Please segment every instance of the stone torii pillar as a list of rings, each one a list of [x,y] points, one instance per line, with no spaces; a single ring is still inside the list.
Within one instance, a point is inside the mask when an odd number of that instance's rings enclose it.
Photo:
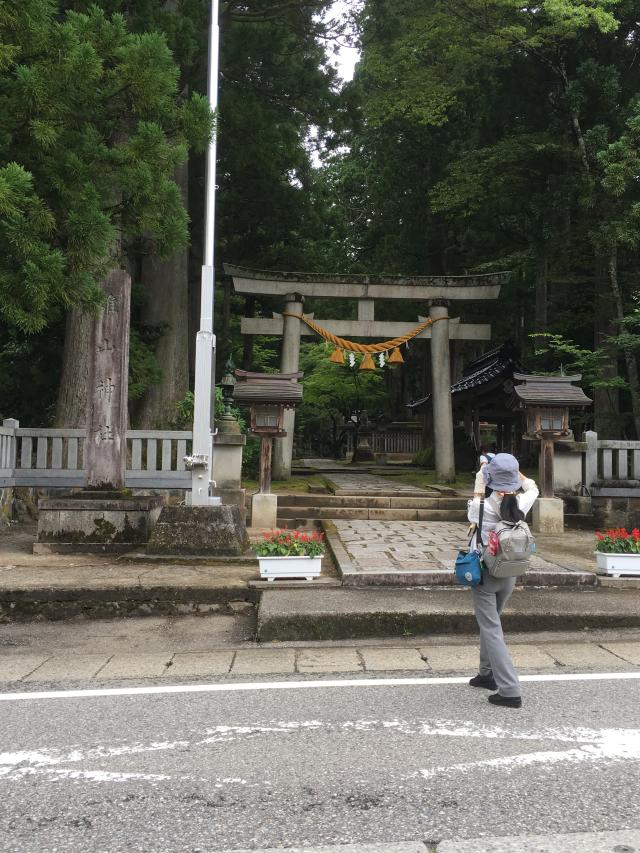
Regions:
[[[299,364],[300,340],[300,331],[301,321],[295,317],[285,316],[289,314],[296,314],[301,315],[303,311],[303,297],[293,293],[285,295],[285,314],[283,318],[283,335],[281,361],[281,374],[297,373]],[[286,437],[273,440],[273,448],[272,472],[274,479],[281,480],[289,479],[291,475],[295,426],[295,412],[293,408],[284,410],[284,427],[287,432]]]
[[[455,466],[453,432],[453,420],[451,394],[451,366],[449,344],[449,323],[448,302],[444,300],[432,300],[429,306],[429,316],[435,321],[432,326],[431,351],[433,422],[435,445],[435,464],[438,481],[451,482],[455,480]]]

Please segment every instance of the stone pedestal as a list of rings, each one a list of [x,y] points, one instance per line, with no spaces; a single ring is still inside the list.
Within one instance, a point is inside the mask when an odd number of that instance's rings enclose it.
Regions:
[[[248,550],[249,542],[245,526],[240,514],[240,507],[233,505],[219,506],[177,506],[165,507],[162,511],[147,545],[147,554],[155,555],[188,556],[240,556]]]
[[[361,431],[358,435],[357,445],[354,449],[353,462],[375,462],[376,458],[370,444],[371,433],[367,432],[363,433]]]
[[[213,479],[216,485],[211,491],[212,496],[219,497],[224,505],[234,504],[239,507],[243,524],[246,518],[246,509],[245,505],[246,491],[241,488],[242,455],[246,440],[246,436],[237,431],[229,429],[230,423],[223,418],[219,419],[219,432],[214,438],[213,473]],[[237,426],[235,419],[230,420]]]
[[[261,529],[270,529],[276,527],[277,523],[277,496],[272,494],[255,493],[252,497],[252,515],[251,524],[252,528]]]
[[[532,514],[532,528],[535,532],[548,533],[564,533],[564,502],[559,498],[538,498],[533,507]]]
[[[117,492],[85,492],[62,498],[44,498],[39,501],[37,539],[32,551],[37,554],[56,553],[121,553],[146,545],[166,499],[160,496],[128,497]]]

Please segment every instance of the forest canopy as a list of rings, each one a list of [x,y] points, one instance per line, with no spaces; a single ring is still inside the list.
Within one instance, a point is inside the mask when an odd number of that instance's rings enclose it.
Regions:
[[[241,338],[240,318],[282,310],[276,299],[237,296],[223,272],[224,262],[267,269],[433,275],[512,270],[498,305],[462,305],[463,321],[492,323],[494,343],[512,341],[529,367],[580,371],[595,403],[590,423],[610,437],[640,437],[638,238],[640,219],[640,65],[637,61],[640,3],[627,0],[549,0],[529,5],[507,0],[354,0],[341,18],[327,1],[221,3],[220,101],[216,124],[218,151],[218,204],[216,235],[218,370],[231,353],[238,366],[277,370],[279,340]],[[116,263],[127,268],[133,279],[129,414],[133,425],[167,427],[179,422],[191,385],[202,251],[204,149],[215,124],[205,98],[207,0],[66,2],[60,0],[4,0],[0,13],[0,411],[29,425],[78,425],[83,399],[68,392],[76,382],[68,366],[88,357],[82,343],[83,319],[100,305],[99,281]],[[371,386],[372,403],[390,419],[407,420],[406,401],[429,391],[424,348],[415,345],[402,368]],[[316,341],[304,349],[310,388],[325,396],[332,390],[332,367]],[[353,81],[341,81],[332,62],[334,48],[350,38],[361,53]],[[303,431],[334,430],[336,424],[315,399],[298,420]],[[375,317],[415,324],[415,311],[381,302]],[[305,305],[320,316],[355,316],[355,305]],[[480,354],[471,345],[455,354],[461,364]],[[336,413],[354,402],[335,400]]]

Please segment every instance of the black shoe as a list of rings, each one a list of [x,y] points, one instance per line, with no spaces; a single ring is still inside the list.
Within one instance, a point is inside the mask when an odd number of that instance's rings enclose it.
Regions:
[[[506,697],[497,693],[488,696],[488,700],[491,704],[512,708],[520,708],[522,705],[522,700],[520,696],[512,697]]]
[[[469,680],[469,685],[473,687],[477,687],[492,690],[497,690],[497,685],[492,675],[486,676],[479,674]]]

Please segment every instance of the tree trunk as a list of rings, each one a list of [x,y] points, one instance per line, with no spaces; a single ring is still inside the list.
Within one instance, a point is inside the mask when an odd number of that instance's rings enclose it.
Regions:
[[[93,354],[91,350],[93,319],[92,315],[76,307],[68,312],[66,321],[62,371],[58,391],[55,420],[55,427],[86,428],[88,420],[88,386]]]
[[[608,338],[616,334],[615,317],[616,313],[609,283],[608,264],[606,257],[596,254],[594,266],[594,349],[603,348],[609,350],[611,355],[611,364],[602,370],[602,379],[617,377],[616,353],[607,345]],[[618,388],[597,388],[593,390],[594,408],[594,429],[602,437],[614,439],[622,437],[620,410],[620,396]]]
[[[545,241],[538,247],[536,258],[535,293],[535,332],[544,333],[548,330],[548,247]]]
[[[164,261],[155,255],[147,256],[142,263],[141,277],[145,290],[145,300],[142,312],[142,320],[145,324],[165,327],[156,347],[155,355],[162,373],[161,382],[148,388],[139,406],[136,419],[140,428],[167,428],[175,422],[177,404],[184,398],[189,388],[189,316],[188,249],[185,248]],[[175,179],[180,188],[186,207],[188,192],[188,168],[185,163],[177,170]]]
[[[636,437],[640,437],[640,382],[635,354],[631,350],[625,349],[624,355],[627,371]],[[622,323],[624,317],[624,308],[621,293],[619,288],[617,270],[617,251],[615,247],[610,252],[608,263],[609,280],[616,310],[616,317],[620,324],[620,332],[623,328]]]
[[[569,105],[569,109],[572,126],[575,135],[579,150],[583,167],[587,176],[590,176],[590,169],[586,144],[582,130],[578,112],[571,104],[570,93],[570,86],[566,70],[566,66],[563,59],[560,65],[560,75],[563,82],[564,89]]]

